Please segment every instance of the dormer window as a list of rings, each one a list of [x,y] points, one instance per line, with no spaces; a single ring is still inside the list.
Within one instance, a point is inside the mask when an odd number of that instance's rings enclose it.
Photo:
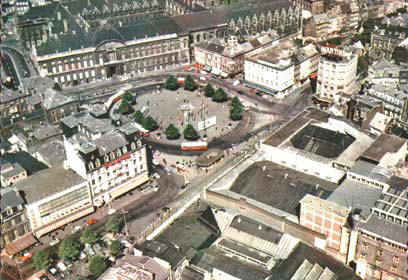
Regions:
[[[136,150],[136,145],[133,141],[131,144],[131,150]]]
[[[119,148],[116,153],[119,158],[121,156],[121,152],[120,148]]]
[[[111,152],[110,156],[111,160],[114,160],[115,156],[114,152]]]
[[[107,155],[105,155],[104,158],[105,163],[109,162],[109,156]]]
[[[93,170],[94,169],[94,165],[93,162],[90,162],[89,165],[89,170]]]
[[[123,154],[126,154],[127,152],[127,147],[125,146],[121,149],[123,150]]]
[[[97,158],[95,163],[97,168],[98,167],[100,166],[100,160],[98,159]]]

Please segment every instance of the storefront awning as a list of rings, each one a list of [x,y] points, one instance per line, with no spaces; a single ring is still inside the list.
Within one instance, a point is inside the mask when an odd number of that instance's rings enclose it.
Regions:
[[[212,68],[211,66],[205,66],[204,69],[205,71],[210,72],[211,72]]]
[[[276,95],[277,91],[265,87],[251,82],[245,81],[245,85],[247,86],[258,90],[272,95]]]
[[[215,75],[219,75],[221,72],[221,70],[219,69],[214,67],[214,69],[213,67],[211,73]]]
[[[32,233],[28,233],[12,242],[12,243],[7,244],[5,247],[6,253],[10,256],[12,256],[19,252],[20,252],[29,247],[37,243],[37,241],[33,235]]]

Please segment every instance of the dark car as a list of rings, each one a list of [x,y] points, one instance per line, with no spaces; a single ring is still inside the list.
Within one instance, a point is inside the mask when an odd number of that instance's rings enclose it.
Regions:
[[[241,95],[245,95],[245,93],[243,91],[239,90],[236,92]]]

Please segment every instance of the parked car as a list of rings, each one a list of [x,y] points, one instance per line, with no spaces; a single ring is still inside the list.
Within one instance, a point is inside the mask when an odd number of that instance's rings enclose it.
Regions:
[[[96,254],[94,250],[93,250],[91,246],[87,245],[89,246],[86,246],[84,250],[87,254],[88,255],[91,257],[95,255]]]
[[[61,261],[57,263],[57,267],[61,272],[65,272],[67,269],[66,265]]]
[[[23,263],[24,262],[32,258],[33,257],[33,253],[29,252],[24,254],[23,253],[23,257],[22,255],[20,259]]]
[[[158,160],[154,159],[153,158],[152,163],[153,165],[158,166],[160,164]]]
[[[97,252],[101,252],[102,250],[102,248],[100,244],[97,243],[92,246],[93,250]]]
[[[81,252],[80,255],[80,260],[83,261],[87,259],[87,255],[83,252]]]
[[[50,246],[53,246],[59,243],[60,241],[60,239],[56,238],[57,239],[52,239],[50,243]]]
[[[87,220],[86,223],[88,225],[92,225],[96,223],[98,221],[94,218]]]
[[[73,230],[72,231],[73,234],[78,232],[81,231],[82,227],[83,226],[75,226]]]
[[[64,262],[64,264],[67,268],[71,268],[73,265],[73,263],[69,260],[64,260],[63,264]]]
[[[161,178],[160,177],[160,176],[157,172],[153,174],[153,177],[157,179]]]
[[[55,276],[56,274],[57,276],[58,270],[54,267],[50,267],[49,270],[50,273]]]

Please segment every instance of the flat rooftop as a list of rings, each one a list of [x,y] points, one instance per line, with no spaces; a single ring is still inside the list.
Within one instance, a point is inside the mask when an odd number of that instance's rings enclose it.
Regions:
[[[307,193],[325,199],[338,187],[338,185],[319,178],[296,171],[269,161],[263,161],[261,162],[256,162],[240,174],[235,181],[229,191],[231,191],[250,198],[286,212],[297,216],[299,202]],[[265,171],[262,170],[265,165]]]
[[[313,120],[321,122],[327,122],[330,116],[330,114],[315,108],[307,108],[300,113],[266,139],[263,143],[270,146],[277,147],[283,143],[289,138],[302,128],[304,127]]]
[[[83,178],[73,171],[69,169],[68,170],[61,167],[53,167],[38,172],[14,184],[12,187],[24,193],[24,197],[28,204],[36,202],[42,199],[65,190],[76,185],[86,182]]]
[[[406,144],[406,140],[401,138],[397,136],[385,134],[381,134],[378,138],[377,137],[370,146],[362,155],[362,157],[370,160],[378,162],[382,159],[385,154],[390,153],[397,153],[401,149],[404,144]]]
[[[381,167],[369,162],[362,160],[358,160],[354,166],[349,170],[350,173],[354,173],[383,183],[387,183],[388,181],[392,176],[392,172],[385,168]]]
[[[364,184],[347,179],[335,190],[333,192],[326,200],[348,208],[350,207],[361,210],[360,214],[363,219],[367,219],[371,213],[371,209],[374,205],[377,199],[381,196],[382,192],[381,188],[374,188],[365,184]]]
[[[242,261],[235,257],[234,258],[226,255],[222,250],[213,247],[203,251],[200,255],[193,259],[192,264],[201,268],[207,271],[212,272],[214,268],[218,269],[222,271],[240,279],[266,279],[271,273],[254,264]]]
[[[366,223],[360,223],[359,227],[364,230],[375,234],[388,239],[394,241],[398,242],[404,246],[407,246],[408,242],[407,225],[401,225],[382,219],[375,215],[372,215]]]

